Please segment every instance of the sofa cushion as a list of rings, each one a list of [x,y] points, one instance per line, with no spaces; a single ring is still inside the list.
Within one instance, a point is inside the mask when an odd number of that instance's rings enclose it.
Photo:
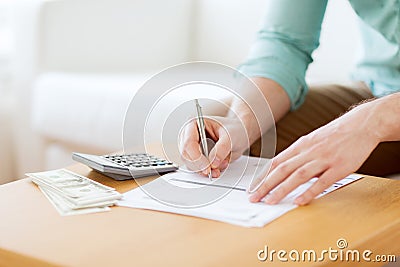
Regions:
[[[120,75],[83,74],[62,73],[47,73],[39,76],[34,84],[33,97],[32,123],[35,130],[45,139],[66,145],[77,145],[86,149],[94,149],[98,151],[117,151],[123,148],[122,139],[125,113],[134,95],[144,82],[149,78],[151,74]],[[216,90],[214,86],[199,84],[190,84],[172,91],[162,97],[154,94],[159,94],[155,91],[148,91],[143,96],[149,97],[149,101],[157,100],[150,114],[146,114],[139,109],[135,109],[135,113],[132,118],[146,118],[146,142],[159,142],[164,125],[171,115],[171,122],[174,126],[168,125],[175,129],[191,115],[186,112],[176,113],[175,109],[184,103],[191,100],[196,93],[216,99],[222,99],[227,98],[229,94],[223,90]],[[135,142],[141,137],[140,133],[134,132],[129,135]],[[203,100],[203,104],[207,105],[208,101]],[[129,125],[136,122],[132,120]]]
[[[146,74],[126,75],[77,74],[69,73],[47,73],[39,76],[35,82],[33,92],[32,121],[34,129],[47,138],[68,143],[82,145],[109,151],[122,150],[122,133],[124,116],[131,99],[137,90],[150,75]]]

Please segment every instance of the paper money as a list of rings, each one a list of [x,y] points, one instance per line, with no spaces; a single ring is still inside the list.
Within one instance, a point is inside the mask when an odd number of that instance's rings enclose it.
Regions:
[[[109,207],[116,204],[117,200],[121,199],[122,195],[115,191],[115,189],[101,184],[88,178],[64,169],[50,171],[37,173],[28,173],[27,175],[32,178],[32,182],[38,185],[40,189],[61,215],[69,215],[99,212],[110,210]]]
[[[39,187],[42,192],[59,213],[61,216],[76,215],[94,213],[108,211],[111,209],[107,206],[108,207],[96,207],[88,208],[76,209],[72,209],[65,201],[62,197],[60,197],[56,194],[50,192],[43,188],[39,186]]]
[[[27,175],[38,180],[43,184],[57,191],[62,194],[66,195],[70,197],[77,198],[99,193],[104,192],[115,191],[115,189],[101,184],[85,177],[74,173],[64,169],[57,170],[37,173],[28,173]]]

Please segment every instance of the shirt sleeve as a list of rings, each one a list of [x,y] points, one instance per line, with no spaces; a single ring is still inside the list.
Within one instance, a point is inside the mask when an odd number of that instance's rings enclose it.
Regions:
[[[268,0],[266,8],[266,12],[261,24],[261,29],[258,31],[256,39],[251,47],[247,60],[239,66],[239,71],[250,77],[262,77],[271,79],[280,84],[288,94],[291,102],[291,110],[297,109],[303,102],[308,89],[305,80],[305,73],[308,66],[312,61],[311,53],[318,47],[321,27],[322,22],[326,8],[327,0]]]

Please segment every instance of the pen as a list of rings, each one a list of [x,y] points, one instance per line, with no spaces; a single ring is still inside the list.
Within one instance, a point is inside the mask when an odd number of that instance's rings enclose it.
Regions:
[[[207,157],[207,160],[209,156],[208,153],[208,147],[206,137],[205,127],[203,113],[202,114],[202,109],[199,103],[198,99],[195,99],[195,103],[197,112],[197,123],[199,132],[203,155]],[[210,181],[212,181],[212,174],[211,169],[208,175]]]

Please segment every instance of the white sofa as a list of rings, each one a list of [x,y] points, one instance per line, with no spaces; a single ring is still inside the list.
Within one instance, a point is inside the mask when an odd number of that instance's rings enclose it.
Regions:
[[[77,151],[102,154],[122,149],[122,124],[125,111],[131,98],[147,77],[171,65],[194,60],[208,60],[235,66],[245,59],[249,47],[258,28],[258,23],[269,1],[259,0],[168,0],[60,0],[56,1],[36,1],[19,5],[16,10],[16,28],[18,56],[16,60],[17,72],[16,88],[22,113],[19,131],[18,150],[19,172],[56,168],[71,163],[71,151]],[[310,82],[346,80],[354,60],[353,56],[357,46],[358,34],[353,12],[346,1],[330,1],[323,28],[321,46],[315,53],[315,61],[310,67],[307,78]]]

